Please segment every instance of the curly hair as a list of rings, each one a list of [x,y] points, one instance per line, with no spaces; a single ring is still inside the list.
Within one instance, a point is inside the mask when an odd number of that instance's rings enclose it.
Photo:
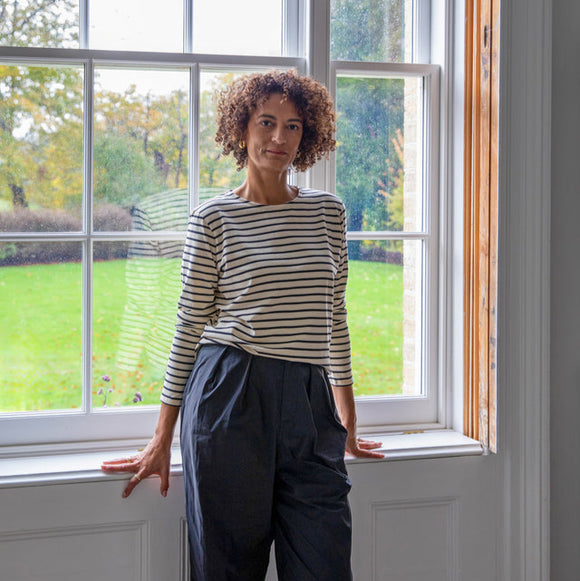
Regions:
[[[312,166],[320,159],[336,149],[336,142],[334,138],[336,128],[336,117],[332,100],[328,91],[322,84],[308,77],[301,76],[292,70],[282,72],[274,71],[246,75],[237,79],[219,93],[217,108],[217,131],[215,139],[222,149],[222,154],[227,155],[233,152],[239,171],[247,165],[248,157],[247,148],[238,146],[245,136],[251,114],[273,94],[280,93],[292,102],[302,119],[303,133],[299,148],[299,154],[293,162],[292,167],[299,171],[304,171]]]

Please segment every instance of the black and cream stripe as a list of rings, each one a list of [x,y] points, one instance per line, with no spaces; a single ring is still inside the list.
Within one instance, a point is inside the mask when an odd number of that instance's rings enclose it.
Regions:
[[[346,317],[345,298],[348,265],[344,206],[337,196],[317,190],[302,189],[294,200],[282,205],[260,205],[239,197],[231,191],[216,197],[198,207],[191,216],[184,251],[181,275],[183,288],[179,304],[177,323],[161,399],[168,405],[180,405],[183,390],[192,369],[198,344],[218,343],[235,346],[254,354],[280,359],[312,363],[326,367],[333,386],[351,385],[350,343]]]
[[[127,296],[119,334],[117,368],[131,372],[137,371],[144,355],[151,370],[162,374],[166,367],[168,354],[174,333],[175,321],[175,288],[179,288],[179,273],[174,264],[182,257],[183,244],[182,240],[136,238],[129,244],[125,274]],[[187,189],[177,189],[151,194],[131,209],[134,232],[185,231],[187,227],[187,217],[189,213]]]

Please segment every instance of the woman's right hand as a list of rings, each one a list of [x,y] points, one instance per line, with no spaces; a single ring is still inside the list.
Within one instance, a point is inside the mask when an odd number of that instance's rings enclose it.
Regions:
[[[165,498],[169,487],[169,481],[171,446],[174,430],[179,414],[180,407],[171,406],[161,403],[160,412],[154,436],[147,446],[136,455],[126,458],[103,462],[101,469],[107,473],[133,473],[122,495],[124,499],[128,497],[136,486],[144,479],[153,474],[159,475],[161,479],[160,492]]]
[[[155,474],[159,475],[161,479],[160,491],[162,496],[166,497],[169,486],[169,482],[171,447],[171,441],[163,440],[155,436],[142,451],[133,456],[114,460],[106,461],[101,465],[101,470],[109,474],[124,473],[133,473],[122,495],[123,498],[128,497],[136,486],[143,480],[149,476]]]

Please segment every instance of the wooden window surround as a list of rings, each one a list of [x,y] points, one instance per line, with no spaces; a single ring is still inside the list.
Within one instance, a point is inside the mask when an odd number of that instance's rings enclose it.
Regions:
[[[465,63],[465,90],[464,225],[464,260],[465,276],[464,299],[464,386],[464,434],[480,441],[486,450],[496,452],[497,351],[496,347],[497,313],[497,249],[498,227],[498,150],[499,120],[499,62],[500,0],[466,0]]]

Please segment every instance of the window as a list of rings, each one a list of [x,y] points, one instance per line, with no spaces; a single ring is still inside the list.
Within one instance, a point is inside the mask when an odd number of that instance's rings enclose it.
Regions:
[[[235,75],[256,70],[296,68],[328,83],[338,105],[338,149],[331,159],[296,181],[338,192],[347,206],[350,257],[349,316],[361,426],[434,424],[441,420],[442,369],[441,282],[445,277],[441,214],[446,202],[440,191],[440,168],[445,156],[440,133],[440,66],[431,63],[431,45],[444,43],[445,31],[431,36],[430,19],[440,15],[427,0],[344,1],[256,0],[241,2],[168,1],[161,16],[154,1],[133,2],[18,0],[0,8],[0,285],[0,331],[5,346],[0,354],[0,422],[3,444],[139,438],[150,436],[175,320],[181,250],[188,213],[195,205],[243,179],[229,159],[222,159],[214,143],[213,91]],[[245,35],[234,34],[243,21]]]
[[[426,423],[437,421],[440,384],[437,347],[439,248],[438,148],[439,144],[439,67],[429,63],[429,33],[421,24],[427,21],[428,3],[396,0],[350,2],[343,0],[333,0],[331,4],[330,55],[330,87],[334,94],[338,116],[338,148],[333,158],[330,188],[343,198],[347,209],[350,271],[348,305],[359,421],[363,425]]]

